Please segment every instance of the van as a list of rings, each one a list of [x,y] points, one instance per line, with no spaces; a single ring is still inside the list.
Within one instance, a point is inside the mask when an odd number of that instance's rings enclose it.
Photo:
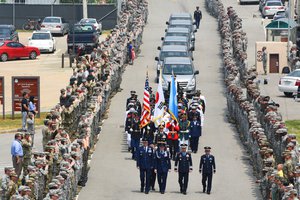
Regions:
[[[177,90],[183,90],[189,98],[190,97],[196,94],[196,75],[199,74],[199,71],[194,69],[194,66],[191,58],[189,57],[166,57],[164,60],[164,64],[162,68],[162,86],[165,93],[169,92],[170,85],[171,79],[172,74],[174,74],[176,78],[177,86]]]
[[[165,45],[167,46],[158,47],[158,50],[160,50],[159,56],[157,57],[155,57],[155,61],[157,61],[157,73],[156,82],[158,82],[161,67],[164,65],[164,59],[167,57],[189,57],[193,59],[192,54],[185,45]]]

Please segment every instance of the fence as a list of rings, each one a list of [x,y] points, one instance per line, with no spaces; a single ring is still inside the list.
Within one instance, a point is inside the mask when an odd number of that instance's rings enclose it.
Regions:
[[[47,16],[58,16],[63,17],[71,24],[78,22],[83,16],[82,4],[51,4],[47,5],[35,4],[10,4],[4,3],[6,4],[0,4],[0,24],[11,24],[15,25],[17,29],[22,29],[22,25],[29,19],[42,19]],[[117,21],[117,11],[113,12],[116,8],[115,4],[106,4],[98,5],[94,4],[92,5],[88,5],[88,16],[92,18],[100,19],[109,13],[112,13],[103,19],[102,23],[103,29],[112,29],[116,25]]]

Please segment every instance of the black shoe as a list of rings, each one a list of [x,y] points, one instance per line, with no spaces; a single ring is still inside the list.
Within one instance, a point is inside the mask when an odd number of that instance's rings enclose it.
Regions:
[[[145,194],[149,194],[149,191],[145,191]]]
[[[144,192],[144,188],[141,188],[140,191],[143,192]]]
[[[155,191],[155,189],[156,188],[152,187],[152,191]]]
[[[180,189],[180,193],[183,193],[183,191],[184,190]]]
[[[203,193],[207,192],[206,191],[205,187],[204,189],[203,187]]]
[[[210,195],[210,193],[211,192],[207,191],[207,194]]]
[[[198,151],[194,151],[195,155],[197,152]]]
[[[188,193],[185,191],[183,191],[183,194],[186,195]]]
[[[162,191],[159,193],[163,194],[166,192]]]

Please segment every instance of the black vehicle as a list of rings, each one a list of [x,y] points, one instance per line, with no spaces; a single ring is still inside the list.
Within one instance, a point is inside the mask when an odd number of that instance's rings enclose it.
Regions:
[[[0,41],[9,40],[17,42],[19,41],[19,37],[17,32],[14,26],[12,25],[0,25]]]
[[[67,39],[68,51],[69,53],[72,52],[73,48],[73,43],[75,46],[75,54],[78,50],[78,48],[84,46],[85,48],[85,52],[87,53],[91,53],[93,49],[97,47],[99,40],[99,32],[91,25],[85,25],[75,24],[68,35]]]

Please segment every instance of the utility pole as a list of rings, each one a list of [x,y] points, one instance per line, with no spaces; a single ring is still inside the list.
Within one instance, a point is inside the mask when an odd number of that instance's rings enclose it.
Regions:
[[[83,18],[88,18],[88,14],[87,5],[87,0],[83,0],[82,2],[83,10]]]
[[[287,58],[289,62],[290,52],[290,33],[291,35],[290,31],[291,32],[290,28],[291,18],[291,13],[292,15],[291,10],[292,9],[291,2],[294,0],[289,0],[288,3],[288,7],[289,5],[288,10],[288,34],[287,49]]]

